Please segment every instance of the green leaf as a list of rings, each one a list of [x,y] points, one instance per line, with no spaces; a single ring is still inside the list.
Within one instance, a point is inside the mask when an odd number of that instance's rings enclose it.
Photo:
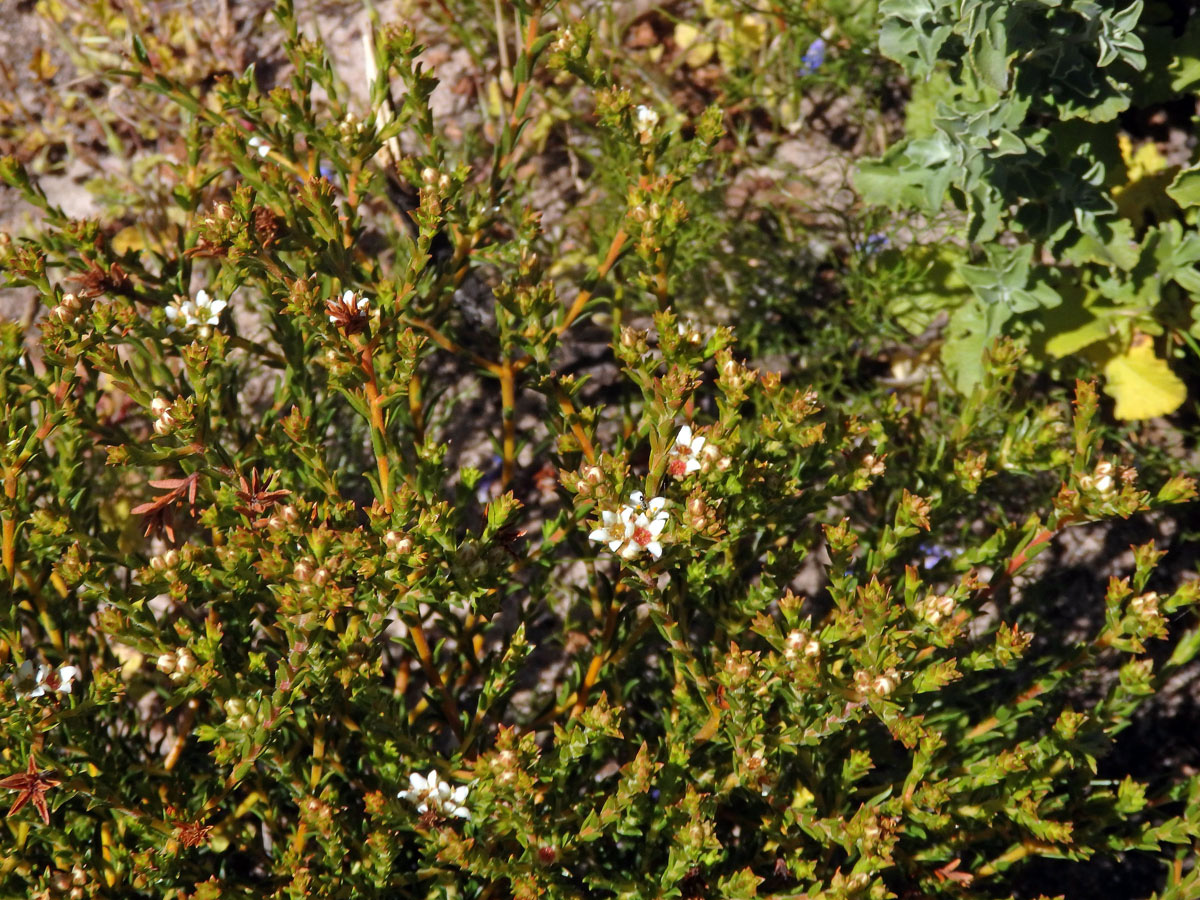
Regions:
[[[1183,208],[1187,208],[1200,205],[1200,163],[1179,172],[1166,191],[1171,198]]]

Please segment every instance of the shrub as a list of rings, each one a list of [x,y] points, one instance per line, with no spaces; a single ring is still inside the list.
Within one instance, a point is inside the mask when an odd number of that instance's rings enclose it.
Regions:
[[[1109,583],[1102,620],[1078,635],[1051,634],[1029,584],[1057,577],[1034,560],[1065,529],[1192,498],[1191,481],[1165,475],[1143,491],[1134,470],[1098,446],[1095,388],[1081,382],[1073,405],[1020,401],[1013,387],[1020,348],[997,344],[972,395],[941,394],[919,413],[896,398],[863,416],[826,409],[812,389],[748,362],[731,331],[679,316],[671,294],[690,227],[688,202],[713,177],[720,111],[679,123],[616,87],[591,60],[586,28],[551,30],[525,9],[510,93],[485,153],[442,132],[429,107],[434,84],[411,30],[377,28],[369,114],[355,115],[321,45],[304,39],[286,2],[279,6],[294,77],[264,97],[250,72],[200,93],[159,70],[141,41],[118,77],[178,105],[183,149],[167,173],[172,207],[134,222],[70,221],[11,157],[0,175],[44,211],[43,225],[2,250],[7,283],[33,286],[47,310],[36,336],[14,323],[0,326],[0,399],[7,411],[1,448],[0,562],[4,579],[0,732],[12,807],[0,885],[12,896],[349,897],[751,897],[996,896],[1038,858],[1092,859],[1136,851],[1164,866],[1162,898],[1193,896],[1200,792],[1182,773],[1159,785],[1096,770],[1141,703],[1200,651],[1196,629],[1180,623],[1198,597],[1194,581],[1152,591],[1159,550],[1138,546],[1130,573]],[[518,177],[546,66],[569,74],[596,114],[594,137],[611,151],[624,212],[595,234],[583,265],[558,266]],[[1168,618],[1178,624],[1165,659],[1145,645],[1168,634]]]

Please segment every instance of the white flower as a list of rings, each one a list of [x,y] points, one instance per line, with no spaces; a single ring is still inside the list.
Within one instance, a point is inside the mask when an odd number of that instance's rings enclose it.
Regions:
[[[265,158],[272,150],[272,146],[265,140],[257,136],[252,136],[248,142],[249,146],[255,149],[261,158]]]
[[[701,468],[699,454],[704,447],[706,440],[703,436],[694,436],[690,425],[684,425],[679,432],[670,453],[667,469],[668,473],[677,478],[685,476]]]
[[[63,693],[71,693],[74,681],[80,676],[80,669],[69,665],[61,667],[56,671],[44,664],[35,667],[33,661],[25,660],[18,668],[14,678],[18,696],[31,699],[44,696],[48,690]]]
[[[653,109],[644,105],[639,105],[635,111],[635,126],[639,134],[644,140],[648,139],[659,122],[659,114]]]
[[[630,494],[630,503],[623,506],[616,512],[602,511],[602,527],[591,532],[588,539],[607,544],[610,550],[627,560],[635,558],[645,550],[657,559],[662,555],[662,545],[659,538],[669,518],[665,508],[666,498],[656,497],[646,502],[642,492],[638,491]]]
[[[165,311],[172,331],[177,327],[191,329],[199,329],[202,334],[207,334],[209,328],[218,324],[221,312],[228,306],[228,301],[210,297],[204,289],[198,291],[194,299],[186,298],[176,295],[173,302],[166,307]]]
[[[409,775],[410,789],[399,792],[398,796],[415,804],[419,813],[424,814],[431,812],[442,817],[470,818],[470,812],[465,805],[470,787],[463,785],[453,788],[449,783],[440,779],[436,770],[431,770],[427,776],[414,772]]]
[[[594,530],[589,534],[589,539],[596,542],[606,543],[611,551],[616,552],[632,535],[632,517],[625,517],[620,512],[606,511],[601,511],[602,527]]]

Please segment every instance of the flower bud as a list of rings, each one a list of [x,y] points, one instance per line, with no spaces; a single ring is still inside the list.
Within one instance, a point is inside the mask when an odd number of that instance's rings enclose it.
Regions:
[[[439,173],[434,167],[424,167],[420,173],[422,182],[427,185],[432,186],[438,181]]]
[[[177,652],[176,656],[177,660],[177,671],[181,674],[188,674],[196,668],[197,661],[193,653],[188,648],[183,648]]]
[[[179,564],[180,558],[178,551],[174,549],[170,549],[163,555],[164,562],[167,568],[174,568]]]
[[[298,518],[298,513],[295,507],[289,504],[283,507],[281,511],[282,516],[285,521],[290,524],[295,522]]]
[[[318,587],[325,585],[328,581],[330,577],[330,573],[328,569],[324,567],[319,567],[312,575],[311,581]]]
[[[156,662],[156,668],[162,673],[169,674],[175,671],[177,666],[177,658],[175,653],[164,653],[159,656]]]
[[[293,573],[294,580],[304,583],[308,582],[313,578],[314,569],[312,565],[306,561],[301,561],[294,566]]]
[[[246,710],[246,704],[241,698],[229,698],[223,705],[224,710],[228,718],[235,719],[245,714]]]
[[[164,398],[160,396],[156,396],[151,402],[150,407],[155,416],[161,416],[169,409],[171,404]]]

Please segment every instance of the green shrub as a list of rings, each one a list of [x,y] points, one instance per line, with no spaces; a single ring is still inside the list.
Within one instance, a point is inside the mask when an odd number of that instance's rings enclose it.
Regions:
[[[143,44],[115,75],[178,105],[184,150],[170,170],[172,209],[132,221],[70,221],[11,157],[0,173],[46,216],[34,235],[2,245],[6,283],[33,286],[47,310],[37,333],[0,325],[0,571],[9,603],[0,608],[0,756],[10,797],[0,887],[6,896],[135,897],[991,897],[1016,889],[1031,859],[1110,859],[1135,851],[1162,866],[1162,898],[1195,896],[1200,790],[1180,772],[1153,786],[1097,769],[1141,703],[1200,651],[1196,581],[1151,590],[1160,552],[1146,544],[1125,577],[1112,579],[1091,630],[1053,634],[1029,584],[1055,582],[1035,557],[1070,526],[1128,516],[1194,496],[1190,480],[1156,474],[1152,492],[1095,438],[1096,389],[1081,382],[1073,405],[1022,402],[1013,387],[1020,349],[994,346],[975,393],[892,400],[861,417],[825,408],[811,389],[747,363],[732,332],[675,313],[672,292],[693,226],[688,202],[714,178],[719,110],[679,124],[621,90],[591,61],[587,29],[553,30],[524,8],[511,92],[491,145],[450,141],[429,110],[433,82],[410,30],[378,28],[370,114],[354,114],[321,46],[304,39],[285,4],[279,5],[294,76],[264,97],[250,72],[201,95],[155,68]],[[574,78],[614,163],[596,178],[621,179],[622,215],[602,224],[578,265],[557,266],[517,173],[532,151],[525,124],[542,95],[546,67]],[[1145,642],[1169,636],[1171,650],[1155,657]]]

